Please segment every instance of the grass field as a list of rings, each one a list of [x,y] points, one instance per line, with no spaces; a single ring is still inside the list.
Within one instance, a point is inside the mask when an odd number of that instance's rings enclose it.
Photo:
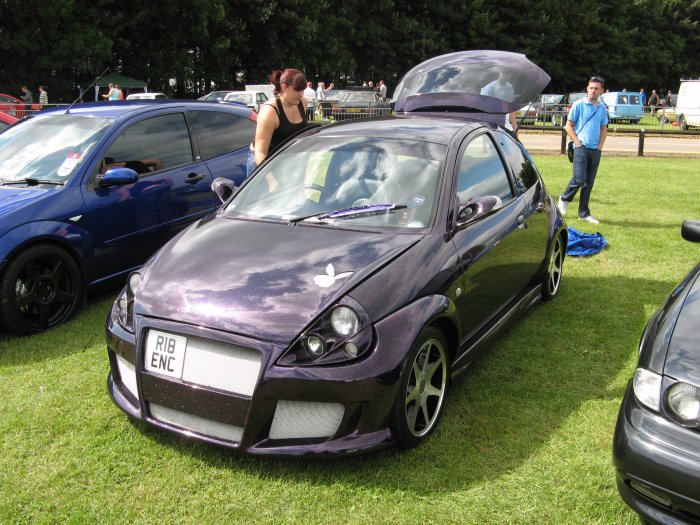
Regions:
[[[422,446],[406,453],[392,449],[372,455],[329,462],[282,461],[251,458],[184,440],[129,420],[110,400],[105,389],[108,366],[104,341],[104,320],[116,291],[93,299],[74,321],[48,333],[20,339],[0,334],[0,523],[187,523],[338,523],[611,524],[639,522],[617,496],[611,459],[611,438],[621,397],[634,368],[639,337],[648,318],[674,286],[700,259],[700,247],[681,240],[679,230],[683,218],[700,218],[700,174],[693,159],[603,158],[590,208],[603,223],[596,227],[571,218],[568,224],[582,231],[601,231],[609,242],[607,250],[589,259],[566,258],[562,292],[554,302],[538,306],[508,332],[451,391],[439,430]],[[572,171],[564,156],[536,158],[550,193],[557,194],[564,189]],[[576,200],[570,209],[575,218]]]

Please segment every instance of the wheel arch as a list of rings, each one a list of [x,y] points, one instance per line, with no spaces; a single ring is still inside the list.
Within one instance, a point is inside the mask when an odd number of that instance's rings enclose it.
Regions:
[[[6,233],[0,240],[0,245],[8,248],[0,253],[0,260],[3,264],[0,268],[0,274],[4,273],[9,262],[23,252],[35,246],[46,244],[52,245],[65,251],[75,262],[80,272],[83,286],[88,282],[92,257],[85,258],[85,253],[92,254],[92,243],[89,235],[85,230],[56,221],[48,221],[44,222],[24,224]]]

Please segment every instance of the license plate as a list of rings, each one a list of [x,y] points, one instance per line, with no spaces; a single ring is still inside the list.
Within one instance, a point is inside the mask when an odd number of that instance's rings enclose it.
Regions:
[[[356,113],[361,112],[361,109],[355,108],[349,108],[345,111]]]
[[[187,338],[182,336],[175,335],[155,330],[150,330],[146,341],[145,358],[145,369],[149,371],[177,378],[181,378],[182,374],[187,343]]]

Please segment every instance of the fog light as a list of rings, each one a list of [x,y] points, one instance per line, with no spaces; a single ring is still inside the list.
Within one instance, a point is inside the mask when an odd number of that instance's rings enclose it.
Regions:
[[[666,494],[654,488],[647,485],[634,480],[630,480],[630,485],[633,489],[647,497],[652,500],[658,503],[667,507],[671,507],[671,502],[670,497]]]
[[[307,338],[306,343],[307,350],[314,356],[319,356],[323,354],[325,350],[325,344],[323,340],[319,337],[315,335],[312,335]]]
[[[358,348],[356,344],[352,342],[347,342],[344,347],[345,351],[346,354],[351,357],[356,357],[358,353]]]

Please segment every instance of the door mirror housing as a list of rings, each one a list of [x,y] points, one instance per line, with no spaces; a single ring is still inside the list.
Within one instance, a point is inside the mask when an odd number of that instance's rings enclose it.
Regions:
[[[217,177],[212,183],[211,188],[216,194],[223,204],[230,199],[237,191],[237,186],[230,180],[224,177]]]
[[[101,188],[135,183],[139,180],[139,176],[136,171],[130,168],[122,167],[114,168],[108,170],[103,174],[97,175],[96,180],[97,186]]]
[[[457,226],[461,226],[475,221],[502,207],[502,201],[498,196],[491,195],[487,196],[481,196],[473,197],[465,204],[460,205],[457,218]]]

